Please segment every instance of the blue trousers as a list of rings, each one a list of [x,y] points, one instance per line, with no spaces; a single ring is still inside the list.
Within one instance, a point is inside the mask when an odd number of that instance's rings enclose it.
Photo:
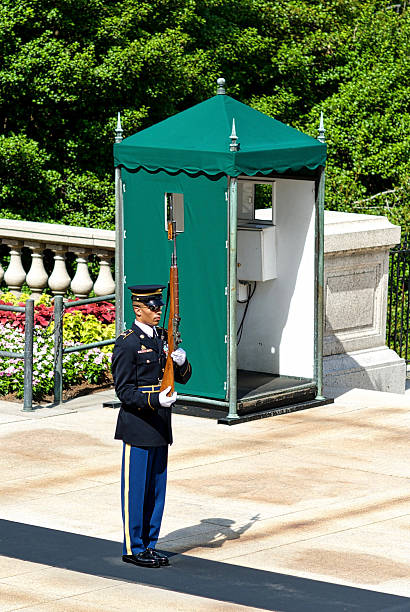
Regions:
[[[139,447],[124,443],[123,448],[121,479],[121,490],[122,512],[124,528],[124,537],[123,554],[128,555],[132,554],[136,555],[148,548],[155,548],[159,535],[165,500],[167,473],[168,446],[152,447]]]

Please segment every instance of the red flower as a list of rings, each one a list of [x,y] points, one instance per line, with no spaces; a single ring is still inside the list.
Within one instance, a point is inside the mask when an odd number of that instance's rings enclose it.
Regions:
[[[112,303],[105,301],[74,307],[75,301],[71,301],[66,304],[65,312],[81,311],[85,315],[94,315],[101,323],[105,324],[109,324],[115,322],[115,307]],[[73,304],[73,306],[67,308],[68,304]]]
[[[109,324],[115,322],[115,306],[109,302],[104,301],[102,302],[74,307],[75,301],[70,301],[68,303],[74,305],[65,309],[66,313],[81,311],[85,316],[91,314],[95,316],[102,324]],[[23,332],[25,328],[25,313],[9,311],[0,311],[0,324],[4,325],[7,323]],[[34,307],[34,324],[46,328],[53,316],[53,307],[39,304]],[[12,305],[11,303],[0,300],[0,304],[8,305]],[[24,307],[26,303],[22,302],[18,305]]]

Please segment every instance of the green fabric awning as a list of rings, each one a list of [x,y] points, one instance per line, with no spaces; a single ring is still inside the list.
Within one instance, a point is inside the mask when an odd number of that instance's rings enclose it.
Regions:
[[[325,165],[326,155],[326,145],[311,137],[225,95],[217,95],[207,100],[125,139],[120,143],[114,145],[114,166],[122,166],[130,170],[142,168],[152,172],[163,170],[169,173],[177,173],[182,171],[189,174],[204,173],[208,175],[224,174],[230,176],[281,173],[288,171],[312,170]],[[232,119],[235,119],[236,128],[240,150],[236,152],[229,152]]]

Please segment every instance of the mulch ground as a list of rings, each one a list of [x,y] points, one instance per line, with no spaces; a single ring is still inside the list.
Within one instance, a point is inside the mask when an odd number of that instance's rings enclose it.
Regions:
[[[74,385],[68,389],[63,389],[63,401],[74,399],[83,396],[106,390],[113,388],[113,383],[112,378],[110,375],[105,382],[95,385],[86,382],[76,385]],[[12,402],[23,403],[23,398],[19,398],[12,394],[8,394],[0,397],[0,400],[8,401]],[[38,404],[42,405],[52,403],[54,399],[53,394],[45,395],[39,400],[33,400]]]

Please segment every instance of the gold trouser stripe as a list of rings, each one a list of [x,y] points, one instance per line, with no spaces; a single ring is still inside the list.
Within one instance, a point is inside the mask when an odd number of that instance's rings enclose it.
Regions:
[[[124,525],[125,539],[127,554],[130,555],[132,554],[130,533],[129,526],[129,491],[130,469],[130,459],[131,445],[127,444],[125,445],[124,468]]]
[[[151,392],[148,392],[148,403],[151,409],[154,409],[152,405],[151,406],[150,398]]]

